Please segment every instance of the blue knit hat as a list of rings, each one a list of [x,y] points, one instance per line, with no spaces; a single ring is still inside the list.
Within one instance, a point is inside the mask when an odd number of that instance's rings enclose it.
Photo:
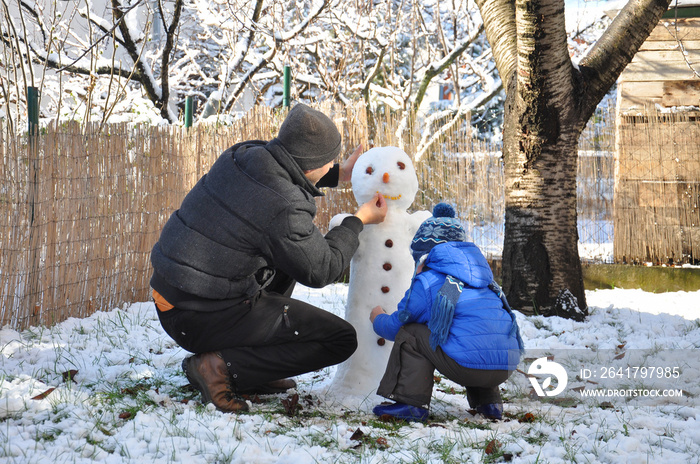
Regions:
[[[413,258],[416,263],[435,246],[441,243],[450,242],[463,242],[467,240],[466,232],[459,220],[455,218],[456,213],[453,207],[446,203],[440,202],[433,209],[433,217],[426,220],[421,224],[413,238],[410,246]]]

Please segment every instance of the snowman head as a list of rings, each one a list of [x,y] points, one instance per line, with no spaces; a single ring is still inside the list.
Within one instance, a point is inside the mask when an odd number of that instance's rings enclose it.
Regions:
[[[353,169],[351,178],[353,193],[359,205],[363,204],[370,200],[378,192],[382,194],[386,200],[389,207],[399,208],[405,210],[412,204],[418,189],[418,180],[410,157],[402,149],[395,147],[375,147],[362,154],[358,159]]]

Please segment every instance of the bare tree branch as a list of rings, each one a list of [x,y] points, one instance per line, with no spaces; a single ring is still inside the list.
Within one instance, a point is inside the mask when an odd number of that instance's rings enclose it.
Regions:
[[[506,83],[505,87],[508,88],[507,82],[515,71],[516,67],[517,47],[515,15],[515,1],[511,0],[475,0],[481,13],[485,27],[486,36],[493,50],[493,54],[499,74],[504,83]]]
[[[270,62],[277,52],[277,48],[271,48],[269,52],[262,57],[241,79],[234,89],[224,108],[225,111],[230,111],[236,100],[240,95],[256,73]]]
[[[469,47],[473,42],[484,30],[483,26],[464,40],[460,44],[456,45],[454,49],[440,61],[432,64],[426,71],[419,85],[418,91],[414,101],[413,107],[416,111],[420,106],[427,90],[428,86],[434,77],[440,74],[457,60]]]
[[[121,9],[117,20],[112,28],[104,33],[101,37],[92,43],[87,49],[68,65],[56,70],[59,72],[66,71],[71,66],[78,62],[94,48],[102,42],[106,38],[112,35],[115,29],[121,26],[124,16],[139,5],[142,0],[137,0],[134,4],[128,8],[122,11]],[[117,16],[115,10],[115,18]]]
[[[451,109],[437,114],[428,119],[425,124],[430,124],[430,119],[439,119],[449,115],[453,118],[447,123],[442,125],[439,130],[435,131],[431,136],[427,130],[419,142],[416,148],[415,161],[420,160],[425,154],[435,143],[439,142],[444,134],[470,114],[474,110],[490,101],[503,90],[503,85],[500,83],[488,92],[484,93],[480,98],[468,104],[463,104],[455,111]]]
[[[170,90],[169,79],[169,66],[173,49],[175,36],[179,23],[183,4],[183,0],[176,0],[174,12],[170,25],[165,27],[166,33],[166,42],[161,55],[161,70],[160,74],[161,78],[161,116],[172,122],[173,115],[170,114],[169,103]],[[161,17],[164,22],[164,16],[162,8],[159,0],[159,8]]]
[[[626,66],[630,63],[634,56],[657,24],[663,13],[667,10],[671,0],[629,0],[587,55],[580,61],[579,66],[586,84],[586,90],[583,96],[581,111],[586,121],[593,113],[598,103],[614,83]]]

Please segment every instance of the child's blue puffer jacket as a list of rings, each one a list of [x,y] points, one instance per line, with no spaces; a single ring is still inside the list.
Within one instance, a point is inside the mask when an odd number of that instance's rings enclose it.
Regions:
[[[374,321],[375,333],[392,341],[402,325],[410,323],[428,324],[432,305],[448,274],[455,277],[465,284],[456,306],[448,338],[441,346],[444,352],[459,364],[468,368],[490,370],[515,370],[520,359],[520,347],[513,327],[514,321],[501,300],[488,286],[493,280],[493,275],[488,263],[476,245],[469,242],[447,242],[435,246],[429,253],[425,264],[429,269],[417,275],[394,313],[390,315],[379,314]]]

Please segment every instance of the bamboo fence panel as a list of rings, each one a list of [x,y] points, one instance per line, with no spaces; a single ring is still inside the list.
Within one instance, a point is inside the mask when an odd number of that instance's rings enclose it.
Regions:
[[[617,261],[629,263],[650,262],[657,264],[693,263],[700,258],[700,157],[698,150],[700,143],[700,115],[697,111],[661,112],[649,107],[644,115],[620,116],[618,124],[618,149],[615,159],[614,254]]]
[[[0,127],[0,242],[3,250],[0,265],[0,325],[20,329],[35,325],[51,325],[71,317],[84,317],[95,311],[112,309],[125,303],[149,300],[150,252],[169,216],[176,210],[187,193],[226,148],[242,140],[274,138],[287,112],[283,110],[256,107],[228,125],[196,125],[192,128],[113,125],[99,131],[96,125],[67,124],[47,127],[31,144],[27,136],[10,136],[7,126]],[[499,149],[471,138],[465,123],[448,128],[414,165],[419,179],[419,192],[411,210],[430,210],[439,200],[453,203],[472,240],[491,258],[499,257],[503,239],[504,203],[503,166]],[[343,137],[341,162],[358,146],[401,146],[412,157],[420,141],[418,134],[399,137],[400,114],[392,113],[374,115],[375,130],[371,137],[364,105],[341,107],[323,103],[318,109],[333,117]],[[600,146],[603,139],[610,140],[610,133],[584,135],[582,151],[596,151],[596,156],[582,156],[579,165],[579,176],[595,178],[579,192],[579,217],[605,218],[611,215],[612,166],[608,149]],[[324,233],[334,214],[356,211],[357,205],[350,188],[327,189],[324,197],[318,198],[316,224]],[[595,189],[606,199],[597,201]]]

